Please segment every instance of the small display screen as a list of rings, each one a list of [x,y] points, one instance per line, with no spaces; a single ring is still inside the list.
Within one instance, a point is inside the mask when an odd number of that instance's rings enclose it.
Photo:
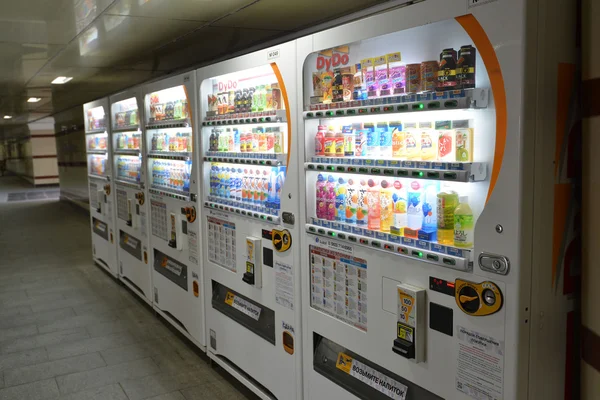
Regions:
[[[438,278],[430,277],[429,281],[431,285],[429,285],[431,290],[446,294],[453,297],[455,296],[455,283],[451,282]]]

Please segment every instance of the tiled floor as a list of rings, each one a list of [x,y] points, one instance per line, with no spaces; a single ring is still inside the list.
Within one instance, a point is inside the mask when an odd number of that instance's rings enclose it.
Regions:
[[[153,315],[152,311],[91,262],[89,221],[86,216],[70,205],[53,200],[13,202],[6,202],[8,192],[23,192],[22,183],[13,177],[0,177],[0,400],[31,400],[54,399],[85,400],[139,400],[143,399],[166,400],[233,399],[255,398],[219,367],[211,367],[205,355],[201,355]]]

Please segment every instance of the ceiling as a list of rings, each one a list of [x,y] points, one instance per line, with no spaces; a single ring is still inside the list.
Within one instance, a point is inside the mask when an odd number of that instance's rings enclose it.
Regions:
[[[176,70],[210,61],[371,6],[383,3],[389,0],[327,0],[325,7],[322,0],[12,0],[4,0],[0,15],[0,136],[3,126],[22,125]],[[54,85],[50,82],[58,76],[74,77],[71,81],[63,85]],[[41,97],[41,101],[34,103],[27,102],[28,97]],[[4,119],[3,115],[10,115],[13,119]]]

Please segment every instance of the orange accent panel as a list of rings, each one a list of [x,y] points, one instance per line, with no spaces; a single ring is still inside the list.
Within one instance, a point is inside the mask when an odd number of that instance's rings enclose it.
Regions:
[[[503,161],[506,144],[507,130],[507,110],[506,95],[503,76],[500,65],[493,46],[483,28],[477,20],[472,14],[468,14],[456,18],[457,22],[462,26],[473,41],[486,67],[490,80],[496,108],[496,131],[495,154],[490,181],[490,185],[487,196],[486,203],[488,202],[495,187]]]
[[[552,285],[554,288],[557,277],[558,262],[561,252],[564,238],[566,234],[565,230],[566,228],[571,196],[572,186],[571,184],[554,184],[554,202],[553,225],[552,261]]]
[[[287,165],[288,169],[290,164],[289,164],[291,153],[291,140],[292,136],[291,121],[291,113],[290,109],[288,96],[284,81],[282,77],[281,73],[276,63],[270,63],[271,66],[277,79],[285,105],[286,116],[287,122],[288,131],[287,146]]]
[[[575,73],[575,64],[560,63],[558,66],[557,96],[556,125],[555,162],[555,169],[554,174],[556,179],[558,172],[561,162],[560,157],[566,134],[567,136],[566,126],[570,104],[572,100],[571,96],[574,83]]]

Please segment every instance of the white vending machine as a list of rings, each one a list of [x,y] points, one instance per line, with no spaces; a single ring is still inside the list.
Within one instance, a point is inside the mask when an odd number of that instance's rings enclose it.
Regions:
[[[151,257],[149,253],[148,220],[148,212],[145,189],[147,175],[144,167],[146,154],[144,144],[143,125],[139,122],[143,121],[142,113],[143,107],[142,86],[110,97],[111,115],[111,143],[113,151],[113,165],[116,201],[116,229],[118,233],[118,241],[119,277],[124,284],[148,303],[152,304]]]
[[[312,35],[312,52],[303,63],[303,128],[299,135],[304,142],[303,225],[302,255],[304,399],[409,399],[413,400],[522,399],[564,399],[572,394],[569,365],[573,359],[572,324],[574,266],[565,255],[573,240],[575,209],[567,162],[572,118],[568,105],[575,79],[574,39],[569,37],[575,11],[568,1],[535,2],[520,0],[479,1],[427,0]]]
[[[197,216],[199,181],[198,168],[194,155],[196,148],[194,133],[195,121],[195,75],[191,72],[147,85],[144,98],[145,144],[147,153],[148,199],[150,210],[150,245],[153,259],[152,274],[154,309],[201,349],[205,347],[201,265],[201,238]]]
[[[118,277],[117,248],[115,241],[114,192],[111,165],[112,160],[111,153],[111,144],[108,136],[109,120],[109,110],[108,97],[84,105],[84,114],[88,171],[88,177],[90,208],[90,218],[92,230],[92,249],[94,261],[114,277]]]
[[[288,43],[199,69],[196,74],[200,88],[200,131],[203,198],[202,231],[206,232],[204,258],[207,346],[209,356],[263,399],[301,399],[300,302],[300,269],[298,166],[300,161],[295,121],[297,109],[296,44]]]

